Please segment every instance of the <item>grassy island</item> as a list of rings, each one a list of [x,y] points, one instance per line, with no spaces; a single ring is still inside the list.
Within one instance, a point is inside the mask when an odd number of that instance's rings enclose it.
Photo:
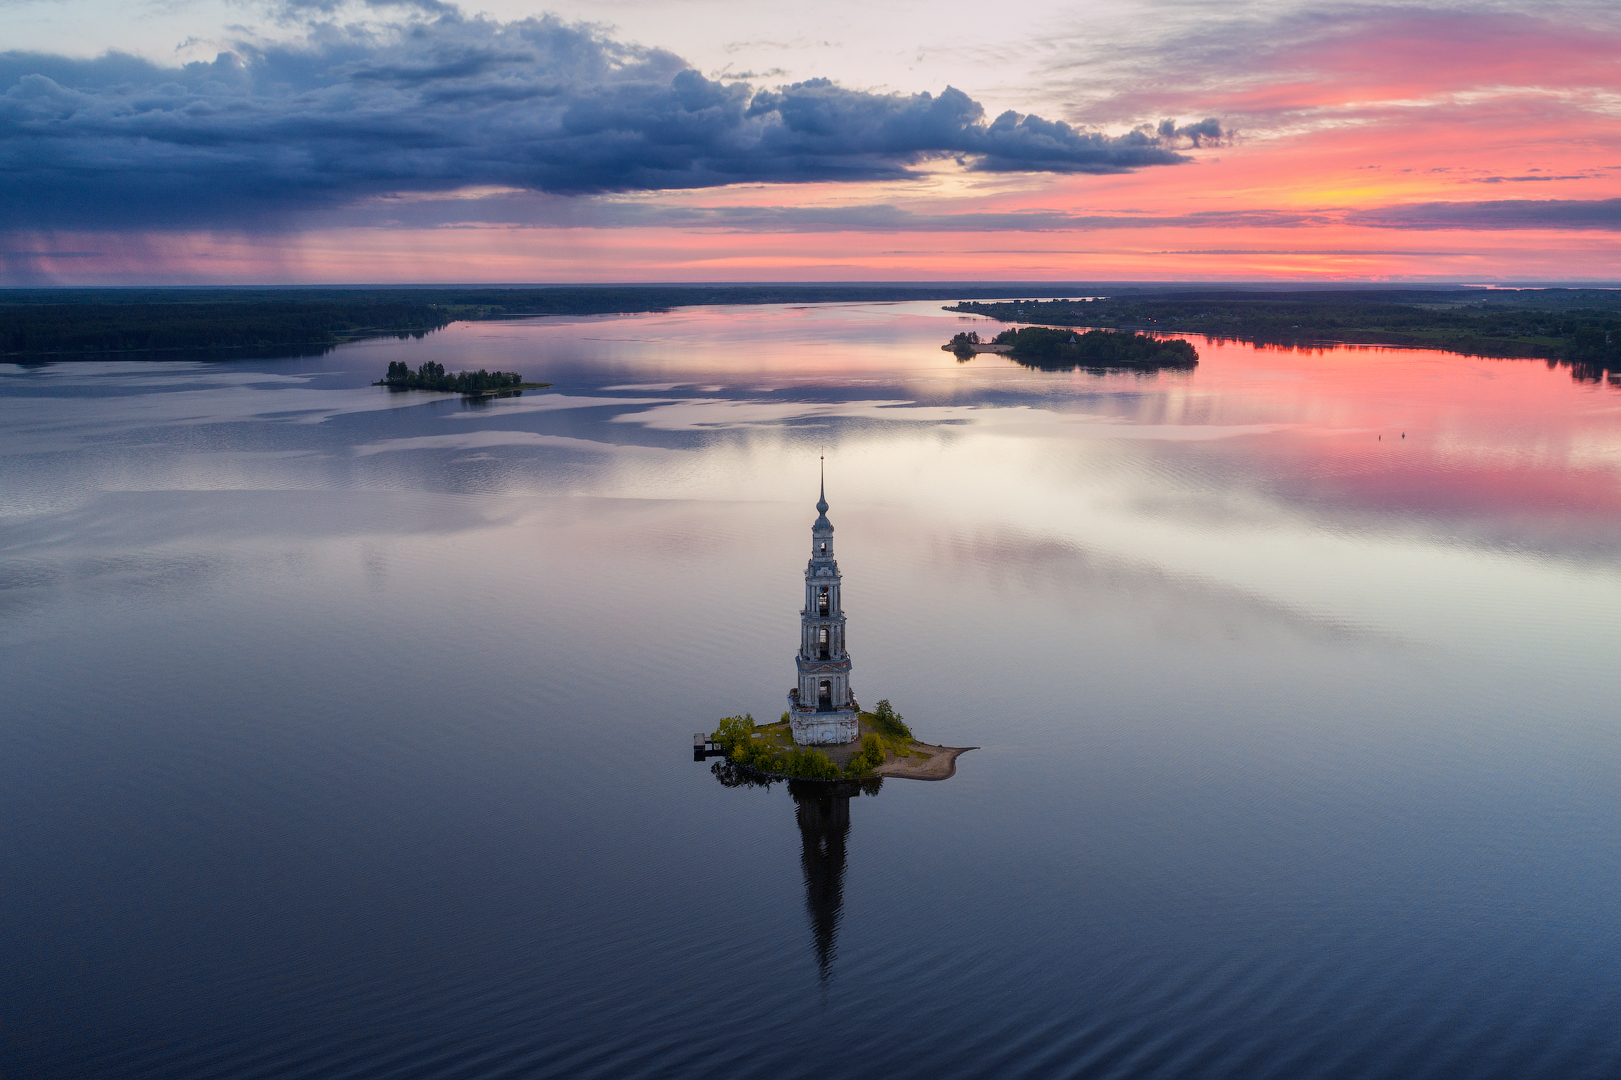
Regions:
[[[551,386],[546,382],[525,382],[520,374],[513,372],[464,371],[453,375],[448,374],[442,364],[430,361],[422,364],[414,372],[406,363],[396,361],[389,364],[385,378],[374,384],[397,390],[425,390],[460,393],[469,396],[479,396],[518,393],[526,389],[538,389]]]
[[[917,779],[945,779],[954,774],[956,757],[970,749],[936,746],[919,742],[886,698],[871,712],[860,713],[860,740],[849,745],[826,747],[800,747],[792,741],[788,712],[776,723],[761,725],[748,713],[723,719],[710,737],[732,765],[774,778],[831,781],[878,776],[892,776]]]

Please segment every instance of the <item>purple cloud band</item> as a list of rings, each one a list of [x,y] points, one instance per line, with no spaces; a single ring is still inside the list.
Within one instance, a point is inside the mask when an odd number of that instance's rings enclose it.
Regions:
[[[486,185],[562,194],[703,188],[729,184],[906,179],[928,160],[955,159],[970,170],[1114,173],[1189,160],[1176,150],[1222,136],[1215,120],[1180,127],[1170,122],[1112,137],[1009,111],[987,123],[982,106],[957,89],[910,95],[867,93],[816,80],[768,90],[707,79],[670,52],[630,46],[549,17],[506,23],[448,15],[379,34],[327,25],[299,46],[242,47],[211,62],[169,69],[118,53],[91,60],[21,53],[0,53],[0,228],[245,226],[389,193],[433,193]]]

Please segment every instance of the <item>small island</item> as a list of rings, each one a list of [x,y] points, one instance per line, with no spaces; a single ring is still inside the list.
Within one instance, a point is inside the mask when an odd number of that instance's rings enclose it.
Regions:
[[[761,725],[748,713],[723,719],[708,739],[714,753],[723,754],[733,766],[773,779],[836,781],[876,776],[928,780],[945,780],[955,774],[955,759],[975,747],[946,747],[919,742],[886,698],[871,711],[859,713],[859,739],[851,743],[824,747],[801,747],[793,741],[790,713],[785,712],[777,723]]]
[[[769,782],[779,779],[827,783],[860,780],[878,783],[881,776],[938,781],[954,775],[956,758],[974,747],[946,747],[919,742],[887,698],[870,711],[862,710],[850,686],[851,658],[846,646],[846,617],[841,604],[842,580],[833,549],[834,527],[829,519],[824,480],[812,529],[811,557],[805,570],[805,602],[800,615],[800,648],[795,658],[797,684],[787,692],[788,708],[777,723],[760,725],[749,712],[724,718],[712,734],[694,734],[694,759],[701,761],[710,756],[726,756],[728,767],[716,767],[716,776],[754,776]]]
[[[443,365],[432,361],[425,362],[414,371],[405,363],[396,361],[389,364],[385,378],[371,385],[384,386],[392,390],[424,390],[459,393],[465,396],[503,396],[520,393],[526,389],[541,389],[552,385],[547,382],[526,382],[520,374],[514,372],[464,371],[453,375],[447,374]]]
[[[956,333],[948,343],[942,346],[942,350],[954,353],[959,360],[967,360],[980,353],[1011,353],[1012,344],[982,340],[976,331]]]
[[[991,342],[982,342],[976,332],[958,333],[942,348],[965,360],[980,352],[1004,353],[1023,365],[1043,369],[1072,370],[1078,367],[1099,368],[1126,368],[1142,370],[1191,369],[1199,363],[1197,351],[1191,343],[1181,339],[1166,339],[1128,331],[1091,330],[1083,331],[1036,326],[1001,331]]]

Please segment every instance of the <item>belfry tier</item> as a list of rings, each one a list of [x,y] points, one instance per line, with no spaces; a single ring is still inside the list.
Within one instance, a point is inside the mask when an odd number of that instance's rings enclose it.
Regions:
[[[801,643],[796,659],[799,683],[789,694],[789,713],[795,741],[800,744],[823,745],[848,743],[857,739],[859,708],[850,685],[851,662],[846,645],[846,622],[841,603],[842,582],[833,550],[833,526],[826,516],[825,487],[817,506],[819,515],[812,527],[812,553],[805,572],[805,602],[801,614]]]
[[[845,658],[845,619],[840,602],[841,578],[832,551],[832,532],[830,524],[826,531],[813,530],[813,553],[806,572],[806,592],[802,618],[803,635],[799,654],[802,659],[833,660]],[[826,522],[825,515],[818,523]]]

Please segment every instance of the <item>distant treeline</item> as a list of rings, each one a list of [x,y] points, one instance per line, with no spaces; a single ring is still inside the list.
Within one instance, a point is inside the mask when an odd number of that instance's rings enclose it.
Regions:
[[[1012,288],[951,285],[929,286],[831,285],[647,286],[263,289],[0,289],[0,355],[18,361],[124,356],[158,358],[318,355],[346,342],[377,337],[418,337],[456,321],[543,315],[586,315],[651,312],[692,305],[905,301],[953,299],[966,294],[992,297],[1016,295]]]
[[[137,300],[54,299],[50,302],[19,300],[15,294],[0,294],[0,352],[11,358],[65,359],[126,355],[166,358],[204,353],[251,357],[319,354],[347,341],[379,336],[418,337],[452,322],[456,313],[434,305],[342,294],[320,299],[247,297]]]
[[[1577,378],[1621,380],[1621,291],[1593,289],[1477,289],[1179,290],[1136,287],[1035,287],[947,283],[936,286],[844,284],[242,289],[0,289],[0,356],[18,363],[109,357],[209,358],[317,355],[346,342],[382,336],[418,337],[456,321],[544,315],[590,315],[663,311],[679,306],[912,301],[980,297],[951,309],[1012,322],[1204,334],[1214,339],[1303,347],[1340,342],[1435,348],[1485,356],[1536,357],[1570,365]],[[1095,299],[1039,299],[1083,291]]]
[[[403,362],[390,362],[382,384],[397,389],[415,389],[476,394],[493,393],[517,388],[525,384],[519,373],[480,370],[460,372],[454,375],[448,374],[442,364],[429,361],[423,363],[414,371]]]
[[[1098,330],[1079,332],[1032,326],[1000,332],[994,339],[994,344],[1011,346],[1010,357],[1032,368],[1071,370],[1078,367],[1120,367],[1144,369],[1191,368],[1198,364],[1198,353],[1190,343],[1181,339],[1160,339],[1142,333]]]
[[[1479,356],[1540,358],[1569,365],[1576,379],[1596,380],[1621,373],[1621,291],[1593,289],[1471,290],[1345,290],[1298,292],[1188,292],[1094,298],[961,303],[947,310],[990,316],[1001,321],[1194,333],[1217,339],[1303,347],[1336,343],[1369,344],[1441,349]]]

